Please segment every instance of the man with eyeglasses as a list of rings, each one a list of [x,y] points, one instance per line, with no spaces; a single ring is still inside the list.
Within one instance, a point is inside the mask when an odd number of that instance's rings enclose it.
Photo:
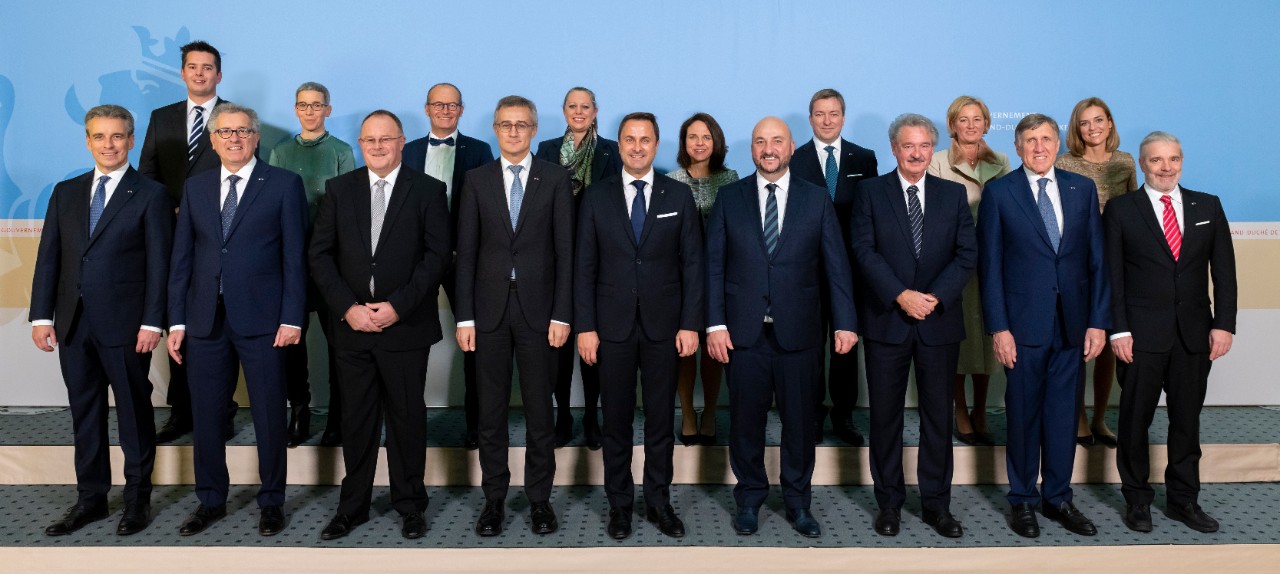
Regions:
[[[456,249],[459,197],[468,171],[494,160],[492,151],[487,143],[459,133],[458,123],[464,112],[464,103],[459,89],[451,83],[438,83],[429,89],[424,109],[431,125],[430,132],[425,137],[411,141],[404,148],[404,165],[442,181],[446,184],[446,193],[454,231],[450,244]],[[466,424],[465,445],[469,450],[478,447],[478,404],[475,369],[475,356],[473,352],[463,352],[464,408]],[[448,262],[443,287],[451,306],[456,308],[457,303],[452,256]]]
[[[199,533],[226,515],[229,481],[225,453],[225,438],[229,428],[224,409],[236,387],[241,366],[251,401],[261,486],[256,500],[261,510],[258,533],[267,536],[279,533],[285,526],[286,434],[285,347],[299,343],[306,309],[306,197],[300,176],[257,160],[255,154],[259,142],[260,122],[255,110],[229,103],[216,107],[210,116],[212,147],[221,160],[221,167],[190,178],[178,212],[168,291],[170,333],[167,346],[171,358],[190,367],[194,430],[196,495],[200,504],[178,529],[183,537]]]
[[[302,128],[299,134],[278,144],[272,150],[268,161],[271,165],[288,169],[302,176],[309,206],[310,222],[314,223],[320,197],[324,194],[325,181],[355,168],[352,147],[327,131],[325,121],[332,111],[329,91],[324,85],[314,82],[305,82],[296,89],[294,108]],[[301,343],[287,348],[286,369],[289,402],[291,406],[289,425],[289,447],[296,447],[310,436],[310,405],[311,399],[306,339],[310,317],[304,322]],[[333,347],[329,346],[329,374],[330,404],[328,421],[321,439],[321,446],[336,447],[341,441],[341,403],[339,399]],[[330,315],[314,290],[308,289],[308,309],[317,312],[323,330],[328,338],[332,328]]]
[[[568,339],[572,312],[573,238],[573,195],[568,173],[557,165],[533,158],[529,148],[538,128],[536,104],[518,95],[501,98],[495,109],[493,126],[501,152],[500,158],[470,172],[460,199],[457,256],[457,340],[463,352],[476,351],[479,398],[479,450],[485,505],[474,530],[482,537],[496,536],[503,531],[506,494],[510,483],[508,417],[513,355],[520,371],[520,387],[526,420],[525,491],[530,502],[531,530],[538,535],[556,531],[559,523],[549,502],[555,470],[555,440],[551,398],[556,352]]]

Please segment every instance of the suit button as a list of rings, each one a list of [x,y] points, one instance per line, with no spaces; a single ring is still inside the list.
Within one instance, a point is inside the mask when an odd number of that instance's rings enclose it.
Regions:
[[[642,263],[642,260],[638,258],[635,261],[636,264],[638,265]]]
[[[83,257],[82,260],[82,262],[88,262],[89,260],[89,258],[87,257]]]
[[[221,253],[225,254],[228,253],[228,250],[224,248],[221,251]]]
[[[631,294],[637,294],[637,290],[636,288],[632,288],[631,290]]]
[[[372,267],[376,267],[377,265],[377,263],[376,262],[372,262],[371,265]]]

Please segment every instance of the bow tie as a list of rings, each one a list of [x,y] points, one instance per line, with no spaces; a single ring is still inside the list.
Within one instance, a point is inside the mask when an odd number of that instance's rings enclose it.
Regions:
[[[429,137],[428,140],[430,146],[437,146],[441,145],[454,146],[454,138],[450,137],[443,139],[438,139],[433,137]]]

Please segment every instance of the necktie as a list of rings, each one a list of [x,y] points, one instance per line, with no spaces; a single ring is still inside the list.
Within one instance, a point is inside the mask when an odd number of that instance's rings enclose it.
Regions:
[[[375,183],[371,201],[371,253],[376,253],[377,248],[385,217],[385,188],[387,184],[386,180],[380,179]],[[369,285],[371,296],[374,292],[374,276],[371,274]]]
[[[222,235],[225,243],[228,235],[234,218],[238,203],[236,184],[242,179],[238,176],[233,174],[228,177],[229,186],[229,190],[221,211]]]
[[[638,245],[642,236],[646,215],[646,211],[644,193],[646,182],[642,180],[636,180],[631,183],[636,189],[636,193],[632,203],[630,217],[634,235],[637,245]]]
[[[1160,198],[1164,206],[1163,211],[1163,228],[1166,240],[1169,246],[1175,261],[1179,259],[1182,240],[1182,234],[1178,226],[1176,214],[1173,207],[1171,198],[1167,195],[1164,195]]]
[[[91,237],[101,216],[105,207],[105,186],[110,177],[106,175],[102,175],[99,179],[91,200],[89,215],[89,232]]]
[[[772,258],[776,250],[779,236],[779,223],[778,208],[776,194],[777,184],[770,183],[765,186],[769,193],[766,200],[766,205],[764,225],[764,234],[766,247],[769,254]]]
[[[522,165],[513,165],[508,168],[513,173],[513,180],[510,191],[510,220],[513,232],[516,228],[524,194],[523,184],[520,179],[520,173],[523,169]],[[515,270],[513,266],[511,273],[510,278],[515,281]]]
[[[428,138],[430,146],[437,146],[441,145],[454,146],[454,138],[450,137],[443,139],[439,139],[429,136]]]
[[[1060,231],[1058,227],[1054,206],[1046,191],[1049,178],[1041,178],[1036,181],[1039,187],[1037,203],[1039,210],[1041,216],[1052,247],[1055,253],[1058,251],[1060,242]]]
[[[188,156],[189,163],[194,161],[200,137],[204,129],[203,109],[201,106],[194,107],[195,117],[192,124],[192,128],[189,135],[188,146],[189,151]]]
[[[834,202],[838,175],[838,169],[834,155],[834,146],[828,145],[824,148],[827,153],[824,169],[825,169],[825,182],[830,197]]]
[[[907,188],[908,198],[908,214],[910,223],[915,255],[916,259],[920,258],[922,246],[922,232],[923,218],[922,207],[918,197],[919,191],[918,186],[912,185]]]

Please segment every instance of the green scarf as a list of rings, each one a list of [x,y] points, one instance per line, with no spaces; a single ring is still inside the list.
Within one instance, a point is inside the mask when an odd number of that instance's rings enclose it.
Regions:
[[[588,130],[581,144],[575,148],[572,133],[567,127],[560,151],[560,164],[570,171],[574,187],[573,192],[575,196],[591,184],[591,178],[592,162],[597,141],[597,130],[594,122]]]

